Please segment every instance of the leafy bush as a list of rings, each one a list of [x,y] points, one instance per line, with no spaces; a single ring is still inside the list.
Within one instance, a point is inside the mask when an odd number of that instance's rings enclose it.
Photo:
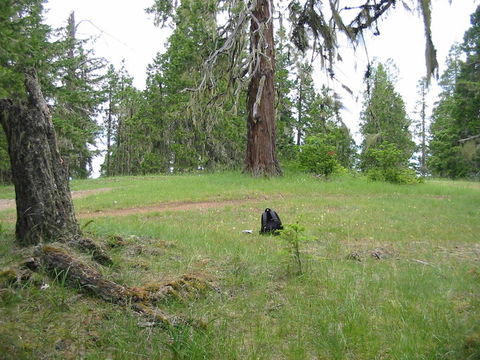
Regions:
[[[396,147],[393,143],[385,142],[378,146],[369,148],[364,155],[364,161],[368,166],[366,173],[369,179],[377,181],[384,181],[401,184],[411,184],[420,182],[413,169],[408,168],[405,159],[404,152]]]
[[[423,179],[417,177],[415,171],[411,169],[407,168],[397,167],[392,167],[384,169],[377,168],[373,168],[367,171],[367,177],[372,180],[377,181],[382,181],[400,184],[414,184],[418,183],[423,182]]]
[[[306,138],[306,143],[302,147],[299,157],[300,164],[303,170],[327,177],[333,173],[336,169],[340,167],[337,157],[336,148],[332,145],[328,144],[325,136],[315,136]]]

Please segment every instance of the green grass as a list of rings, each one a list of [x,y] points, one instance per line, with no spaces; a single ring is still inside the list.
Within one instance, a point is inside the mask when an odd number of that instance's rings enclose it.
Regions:
[[[111,188],[108,192],[97,193],[74,201],[78,212],[139,207],[165,202],[218,201],[217,207],[200,210],[162,211],[112,217],[96,217],[84,230],[106,244],[113,235],[122,236],[126,245],[109,250],[115,265],[100,270],[110,279],[133,286],[169,279],[184,273],[201,273],[211,278],[220,290],[188,303],[176,302],[160,305],[166,312],[206,320],[207,329],[141,327],[137,316],[128,310],[93,299],[39,273],[28,283],[20,287],[0,290],[0,353],[7,358],[174,359],[480,359],[480,187],[478,183],[442,181],[434,180],[421,185],[405,186],[369,182],[360,177],[343,177],[326,182],[304,174],[290,173],[277,179],[254,179],[236,172],[204,175],[130,177],[72,182],[72,190]],[[275,208],[284,223],[301,222],[312,240],[302,245],[302,256],[306,271],[301,277],[293,274],[291,260],[278,237],[258,236],[261,213],[265,207]],[[0,214],[0,269],[6,269],[19,262],[26,251],[14,246],[14,223],[6,221],[12,212],[3,210]],[[10,197],[11,189],[0,189],[0,196]],[[47,290],[38,289],[43,281],[52,285]],[[244,199],[234,205],[221,200]],[[254,235],[241,234],[244,229],[254,229]],[[375,252],[381,255],[380,260],[371,255]],[[351,258],[353,252],[360,261]]]

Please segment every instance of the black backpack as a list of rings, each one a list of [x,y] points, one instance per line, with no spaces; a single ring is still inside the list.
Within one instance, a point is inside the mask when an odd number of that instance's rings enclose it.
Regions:
[[[281,221],[277,213],[269,208],[267,208],[263,213],[261,219],[261,228],[260,233],[263,234],[267,234],[271,233],[276,234],[278,230],[282,230],[283,228]]]

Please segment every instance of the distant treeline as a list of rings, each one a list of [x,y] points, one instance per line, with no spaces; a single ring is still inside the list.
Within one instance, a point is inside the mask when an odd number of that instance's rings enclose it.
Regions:
[[[0,24],[0,67],[0,98],[22,96],[21,69],[33,65],[41,76],[42,87],[50,106],[62,156],[68,162],[71,178],[87,178],[92,170],[92,158],[100,153],[94,147],[99,142],[105,143],[104,160],[100,170],[103,176],[128,175],[226,169],[240,169],[244,166],[247,131],[247,86],[232,86],[232,74],[235,70],[230,58],[219,56],[214,70],[216,82],[200,91],[195,90],[203,79],[205,59],[225,40],[217,23],[219,9],[216,1],[189,0],[180,2],[171,15],[174,30],[168,40],[165,52],[157,54],[147,69],[147,80],[145,90],[134,88],[132,79],[123,66],[117,69],[106,60],[94,57],[92,41],[78,38],[76,18],[72,12],[66,28],[54,31],[42,22],[42,0],[24,0],[21,5],[9,1],[5,9],[8,20]],[[394,89],[394,81],[389,64],[370,63],[365,76],[365,93],[363,111],[358,115],[363,141],[357,147],[341,116],[342,101],[329,87],[315,88],[313,67],[290,40],[281,21],[275,34],[276,151],[281,162],[299,161],[307,170],[314,171],[309,164],[330,160],[324,157],[305,159],[308,154],[325,151],[344,169],[354,169],[379,176],[375,169],[381,168],[384,177],[391,167],[414,168],[423,175],[447,176],[452,178],[479,176],[480,166],[480,37],[480,9],[476,10],[462,44],[455,45],[450,54],[447,68],[441,78],[443,93],[435,106],[430,122],[424,102],[426,80],[422,78],[419,93],[419,115],[412,119],[407,116],[402,98]],[[10,181],[10,167],[5,136],[0,132],[0,181]],[[20,17],[10,16],[28,3],[31,9]],[[302,147],[311,146],[302,156]],[[416,162],[413,154],[420,154]]]

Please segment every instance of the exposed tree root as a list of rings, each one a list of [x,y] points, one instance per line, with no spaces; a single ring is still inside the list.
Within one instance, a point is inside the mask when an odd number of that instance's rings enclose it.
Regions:
[[[77,259],[62,248],[49,245],[44,245],[35,250],[35,258],[27,261],[24,265],[34,271],[42,268],[52,276],[63,281],[69,286],[80,288],[81,291],[109,302],[132,308],[136,312],[149,318],[153,323],[165,326],[172,326],[183,324],[202,326],[201,322],[176,316],[170,316],[154,306],[160,303],[173,299],[182,301],[195,298],[213,288],[206,280],[192,275],[184,275],[177,280],[165,283],[153,284],[138,288],[134,287],[123,286],[105,278],[96,269]]]
[[[0,289],[5,287],[18,285],[23,283],[29,280],[31,275],[31,271],[27,269],[22,268],[18,269],[11,269],[5,270],[0,272]]]
[[[62,279],[71,286],[78,287],[84,292],[88,293],[109,302],[125,305],[132,301],[137,301],[141,300],[136,294],[127,287],[122,286],[104,278],[97,270],[78,260],[69,254],[62,248],[49,245],[45,245],[37,248],[35,254],[38,258],[40,263],[49,274]]]
[[[92,239],[81,236],[77,236],[77,237],[67,242],[68,245],[81,251],[87,253],[91,254],[93,259],[94,260],[103,265],[112,265],[112,261],[105,250],[99,245],[95,243]]]

